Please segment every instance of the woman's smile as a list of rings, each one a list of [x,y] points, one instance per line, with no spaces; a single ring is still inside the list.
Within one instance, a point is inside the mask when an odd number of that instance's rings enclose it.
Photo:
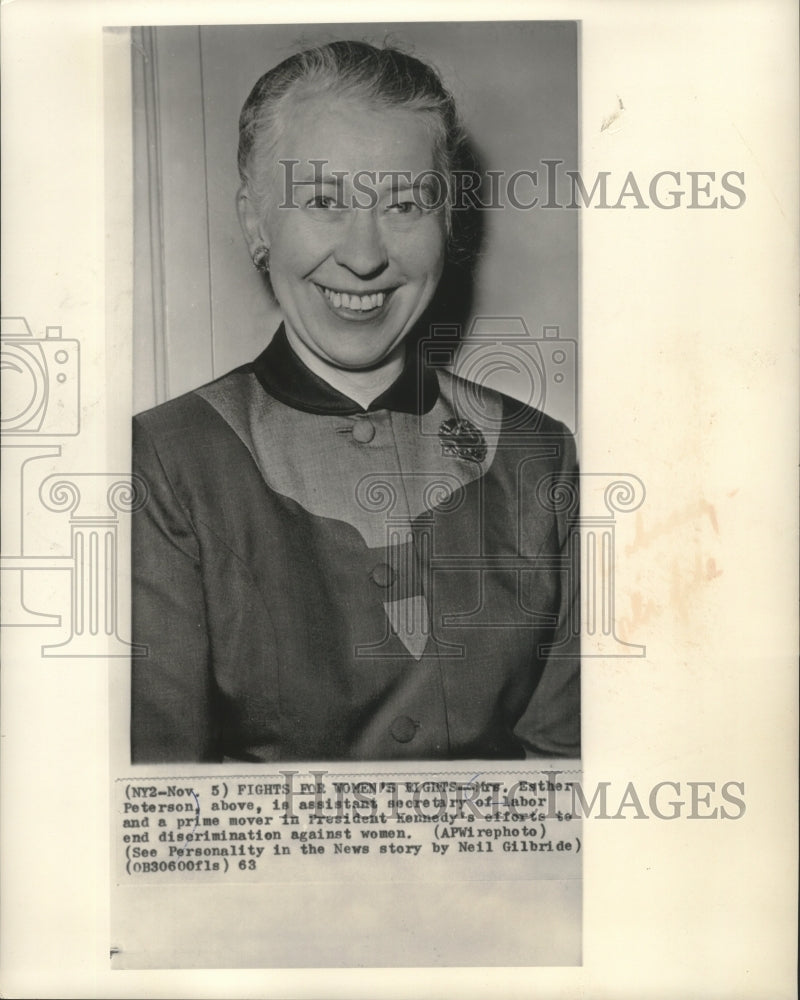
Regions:
[[[290,205],[272,195],[263,209],[248,199],[246,230],[270,248],[270,280],[292,343],[300,342],[320,360],[336,368],[353,371],[373,369],[395,353],[431,301],[444,265],[446,225],[442,211],[420,208],[412,190],[398,183],[398,175],[417,177],[435,168],[432,138],[424,115],[416,111],[379,109],[342,95],[311,97],[297,104],[273,154],[277,161],[294,163],[295,191]],[[365,172],[382,179],[376,186],[375,199],[367,205],[358,205],[352,179]]]
[[[327,305],[335,315],[350,321],[362,322],[374,319],[380,316],[388,309],[393,289],[380,290],[368,292],[349,291],[327,287],[315,282],[316,287],[320,290]]]

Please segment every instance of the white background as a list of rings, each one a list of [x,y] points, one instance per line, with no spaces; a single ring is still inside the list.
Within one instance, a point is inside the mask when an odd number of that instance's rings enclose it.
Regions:
[[[640,522],[619,533],[627,558],[618,566],[618,610],[633,637],[648,645],[645,660],[590,660],[584,673],[586,787],[605,780],[621,791],[629,780],[645,791],[658,780],[744,781],[748,813],[739,821],[586,820],[584,962],[581,968],[523,970],[109,972],[109,674],[119,663],[39,659],[34,629],[5,632],[2,713],[3,848],[2,993],[11,996],[413,996],[766,997],[793,996],[796,906],[796,757],[797,33],[795,5],[785,2],[504,4],[502,17],[581,18],[582,166],[585,176],[602,169],[648,177],[659,170],[744,170],[748,203],[739,211],[589,211],[582,214],[583,469],[637,474],[649,492]],[[26,316],[37,332],[54,323],[82,339],[85,386],[80,453],[64,448],[75,469],[126,469],[130,382],[129,301],[106,301],[106,267],[124,269],[118,246],[106,256],[105,234],[121,230],[130,206],[104,199],[102,24],[298,19],[281,4],[59,3],[19,0],[3,7],[3,313]],[[423,19],[501,17],[500,8],[425,4]],[[374,5],[350,4],[348,21],[375,17]],[[611,129],[600,129],[622,97],[626,112]],[[330,9],[308,4],[302,17],[329,20]],[[502,913],[486,912],[487,929],[502,934]],[[382,6],[381,20],[400,13]]]

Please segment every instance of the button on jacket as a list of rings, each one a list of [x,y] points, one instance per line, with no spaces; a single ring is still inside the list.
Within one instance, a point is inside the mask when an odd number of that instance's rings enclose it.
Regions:
[[[188,394],[141,414],[134,421],[134,472],[145,481],[149,498],[133,518],[133,639],[149,649],[132,663],[132,756],[134,762],[239,760],[256,762],[576,756],[579,730],[577,563],[568,522],[576,486],[574,442],[562,424],[503,395],[419,364],[413,348],[398,380],[365,410],[312,373],[292,352],[282,328],[256,361]]]

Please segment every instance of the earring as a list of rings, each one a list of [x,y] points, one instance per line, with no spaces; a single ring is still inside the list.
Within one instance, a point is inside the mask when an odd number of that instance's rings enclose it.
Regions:
[[[260,244],[253,253],[252,258],[253,266],[259,271],[265,274],[269,272],[269,262],[270,252],[268,247],[264,244]]]

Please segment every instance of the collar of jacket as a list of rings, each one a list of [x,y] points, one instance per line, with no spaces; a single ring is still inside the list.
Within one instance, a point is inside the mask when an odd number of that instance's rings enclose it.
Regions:
[[[358,403],[338,391],[309,369],[292,350],[282,324],[268,346],[253,363],[253,370],[263,388],[276,399],[294,408],[310,413],[332,415],[352,415],[386,409],[409,414],[422,414],[430,411],[438,400],[439,386],[435,372],[420,365],[414,336],[409,336],[406,360],[403,370],[396,380],[365,409]]]

